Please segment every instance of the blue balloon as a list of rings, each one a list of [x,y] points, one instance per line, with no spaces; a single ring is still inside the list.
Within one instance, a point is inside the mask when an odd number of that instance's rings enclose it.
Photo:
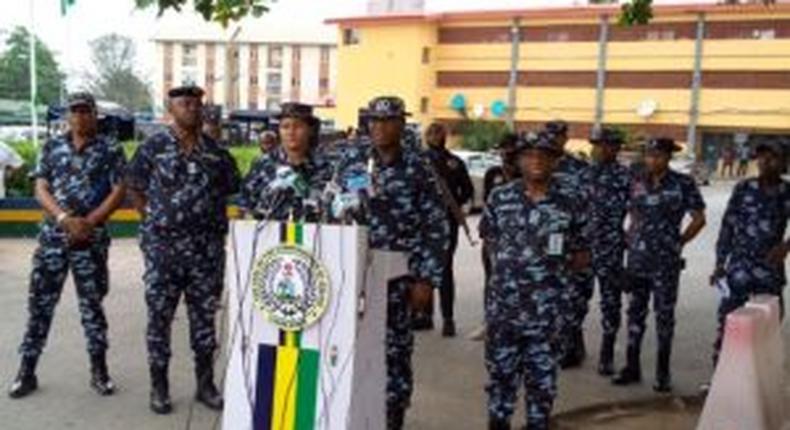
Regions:
[[[497,100],[492,103],[491,107],[491,111],[494,116],[500,118],[506,115],[508,108],[506,103],[500,100]]]
[[[462,94],[457,94],[452,97],[450,104],[451,108],[455,110],[464,110],[466,107],[466,97]]]

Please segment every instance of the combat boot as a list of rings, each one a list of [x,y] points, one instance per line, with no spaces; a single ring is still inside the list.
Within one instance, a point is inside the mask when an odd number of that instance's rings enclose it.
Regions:
[[[605,335],[602,340],[599,359],[598,370],[599,375],[604,376],[612,376],[614,373],[613,358],[615,337],[611,335]]]
[[[150,404],[151,410],[157,414],[167,414],[171,413],[173,408],[169,393],[168,370],[167,365],[161,366],[151,365],[150,368],[151,383]]]
[[[99,395],[106,396],[114,394],[115,390],[115,385],[108,373],[108,370],[106,362],[106,354],[102,352],[100,353],[92,354],[90,359],[91,363],[91,376],[90,385]]]
[[[195,370],[197,385],[196,400],[213,410],[222,410],[223,406],[223,398],[213,381],[213,360],[211,355],[197,356]]]
[[[495,418],[489,418],[488,426],[488,430],[510,430],[511,426],[508,420],[506,420]]]
[[[641,382],[641,375],[640,352],[639,347],[631,346],[629,345],[627,353],[627,363],[625,367],[612,381],[614,385],[627,385]]]
[[[18,373],[11,386],[8,393],[10,398],[17,399],[22,398],[37,390],[38,386],[37,378],[35,374],[35,369],[38,361],[38,357],[28,356],[23,356]]]
[[[401,408],[395,407],[388,407],[386,416],[387,426],[387,430],[402,430],[404,426],[405,410]]]
[[[667,345],[659,345],[656,369],[656,377],[653,389],[655,392],[662,393],[668,393],[672,391],[670,368],[671,346]]]

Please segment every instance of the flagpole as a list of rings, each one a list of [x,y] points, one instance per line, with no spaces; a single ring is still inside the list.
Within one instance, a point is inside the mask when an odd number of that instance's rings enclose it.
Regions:
[[[30,107],[32,126],[32,135],[33,143],[35,148],[39,148],[38,133],[38,123],[36,103],[37,93],[36,52],[35,8],[35,0],[30,0],[30,24],[29,47],[30,53],[29,57],[30,61]]]

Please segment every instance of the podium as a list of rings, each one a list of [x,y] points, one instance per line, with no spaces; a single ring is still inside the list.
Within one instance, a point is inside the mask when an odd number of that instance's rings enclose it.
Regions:
[[[385,353],[387,281],[407,273],[407,260],[403,254],[368,250],[365,227],[283,223],[272,221],[234,221],[231,225],[226,274],[228,282],[227,332],[229,360],[225,379],[223,429],[282,430],[377,430],[385,427],[386,380]]]

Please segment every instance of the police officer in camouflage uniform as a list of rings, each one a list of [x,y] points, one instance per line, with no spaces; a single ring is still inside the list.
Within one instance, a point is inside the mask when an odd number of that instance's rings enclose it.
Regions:
[[[217,410],[222,408],[222,398],[213,381],[214,352],[216,348],[215,316],[224,278],[225,254],[225,237],[228,227],[226,212],[227,197],[239,191],[239,180],[237,168],[229,153],[206,135],[201,134],[202,89],[194,86],[176,87],[169,91],[168,109],[174,120],[170,128],[151,137],[139,147],[128,169],[127,182],[136,207],[143,217],[140,233],[140,244],[145,263],[145,295],[148,312],[147,342],[151,380],[150,408],[157,414],[171,413],[172,406],[169,394],[168,373],[171,325],[180,297],[185,297],[190,326],[191,347],[194,352],[197,386],[196,399],[210,408]]]
[[[37,169],[35,189],[37,199],[46,214],[37,240],[39,244],[33,256],[33,268],[30,279],[28,305],[29,317],[24,338],[19,351],[22,357],[21,367],[9,391],[10,398],[22,398],[37,389],[36,365],[44,347],[57,304],[69,269],[74,279],[91,366],[91,387],[102,396],[114,393],[114,384],[108,374],[105,355],[108,348],[107,323],[101,303],[109,290],[107,261],[110,237],[105,223],[123,199],[124,189],[122,184],[125,160],[121,146],[105,137],[97,134],[96,102],[89,93],[76,93],[69,97],[68,132],[46,142],[41,152]]]
[[[624,269],[625,236],[624,225],[630,188],[631,171],[617,161],[617,155],[624,142],[622,134],[614,128],[604,127],[589,140],[593,147],[592,155],[595,162],[582,173],[582,181],[589,199],[589,227],[593,270],[599,286],[603,332],[598,369],[599,374],[606,376],[613,376],[613,351],[621,320],[621,285]]]
[[[518,160],[523,180],[513,181],[494,190],[489,198],[480,223],[480,233],[490,250],[493,265],[486,308],[487,336],[485,357],[489,378],[487,388],[488,396],[489,430],[509,429],[519,386],[522,382],[526,390],[527,429],[547,429],[556,392],[557,364],[556,343],[558,315],[562,310],[561,293],[573,272],[582,269],[588,259],[582,244],[582,232],[586,219],[573,195],[566,194],[551,175],[562,152],[547,134],[522,136],[517,144]]]
[[[240,200],[241,207],[259,219],[287,220],[291,218],[307,222],[320,222],[322,217],[321,195],[332,175],[331,167],[324,157],[319,156],[317,149],[320,121],[313,114],[313,107],[297,103],[284,103],[279,113],[281,144],[255,162],[242,185]]]
[[[721,345],[726,316],[747,302],[752,294],[766,294],[778,296],[784,310],[783,291],[786,279],[784,262],[790,249],[790,240],[784,239],[790,212],[790,183],[781,178],[786,158],[786,149],[777,141],[770,141],[757,146],[756,153],[759,172],[758,177],[741,181],[734,189],[723,218],[716,249],[716,269],[712,277],[714,285],[723,278],[729,291],[723,294],[718,311],[719,324],[713,359],[715,367]]]
[[[369,212],[363,222],[369,224],[369,247],[373,249],[403,252],[408,255],[410,276],[388,282],[388,296],[386,348],[387,383],[387,429],[395,430],[403,428],[404,415],[410,404],[413,382],[411,360],[414,339],[411,324],[411,308],[426,310],[434,287],[441,285],[449,244],[449,229],[444,205],[424,154],[418,151],[419,143],[407,142],[409,134],[404,132],[406,113],[403,101],[396,97],[378,97],[369,102],[370,128],[370,139],[362,139],[342,148],[337,177],[345,177],[344,172],[362,166],[372,166],[372,193],[369,204]]]
[[[575,273],[570,279],[564,297],[566,310],[562,314],[560,348],[560,364],[562,368],[571,368],[580,366],[586,355],[586,351],[583,334],[583,323],[589,308],[589,302],[593,294],[594,282],[593,274],[591,268]],[[581,202],[589,200],[584,194],[585,190],[581,178],[582,173],[588,168],[588,164],[566,152],[565,147],[568,141],[568,125],[563,121],[557,120],[546,123],[544,132],[551,136],[563,153],[557,164],[553,178],[566,194],[573,195]]]
[[[641,381],[640,353],[650,297],[652,296],[658,342],[656,377],[653,389],[658,392],[671,392],[670,360],[675,321],[675,307],[677,300],[680,274],[685,265],[682,255],[683,247],[697,236],[705,225],[705,203],[692,177],[669,169],[671,154],[682,149],[670,138],[656,138],[648,141],[646,145],[644,172],[632,181],[629,198],[629,225],[627,231],[627,269],[631,294],[628,311],[628,342],[626,366],[613,381],[617,386]],[[692,221],[681,231],[683,220],[688,213]]]

